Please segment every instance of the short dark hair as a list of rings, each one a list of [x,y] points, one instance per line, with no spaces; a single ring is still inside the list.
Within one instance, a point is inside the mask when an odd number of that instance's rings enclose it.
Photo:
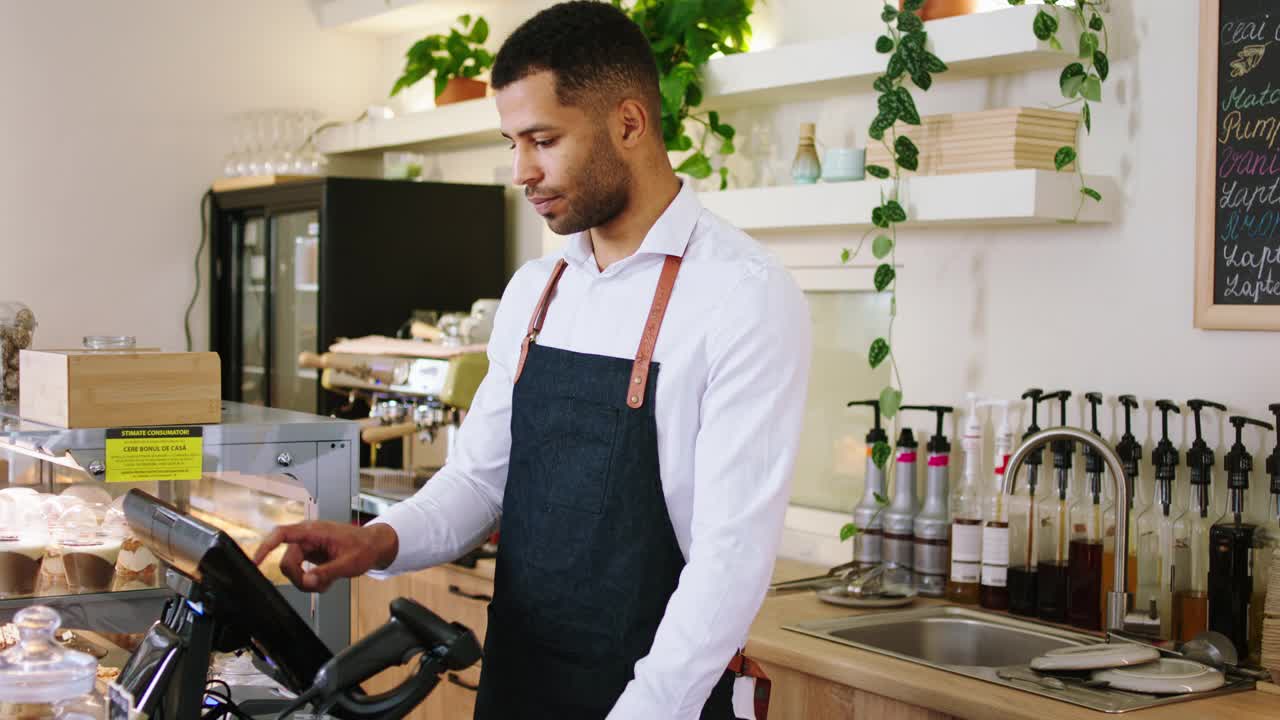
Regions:
[[[657,67],[650,46],[641,29],[620,9],[608,3],[591,0],[573,0],[555,5],[540,12],[519,26],[503,44],[495,59],[490,81],[497,91],[536,72],[551,71],[555,78],[557,98],[560,104],[594,110],[607,108],[627,95],[636,96],[646,104],[656,128],[661,126],[661,99]]]

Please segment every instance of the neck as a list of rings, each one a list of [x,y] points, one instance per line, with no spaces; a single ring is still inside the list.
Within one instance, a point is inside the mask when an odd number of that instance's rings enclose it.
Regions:
[[[592,228],[588,232],[598,267],[602,271],[610,265],[635,253],[652,227],[669,206],[681,189],[681,181],[669,169],[667,173],[650,174],[646,177],[638,176],[627,205],[614,219],[602,225]]]

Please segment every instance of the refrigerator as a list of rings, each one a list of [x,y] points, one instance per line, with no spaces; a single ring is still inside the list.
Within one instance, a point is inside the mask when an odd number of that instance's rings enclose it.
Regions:
[[[221,357],[224,399],[309,413],[336,414],[346,398],[322,389],[317,370],[298,368],[297,357],[303,351],[322,353],[338,338],[376,334],[394,337],[417,310],[468,312],[477,298],[500,298],[507,279],[504,190],[503,186],[329,177],[213,193],[211,219],[211,347]]]

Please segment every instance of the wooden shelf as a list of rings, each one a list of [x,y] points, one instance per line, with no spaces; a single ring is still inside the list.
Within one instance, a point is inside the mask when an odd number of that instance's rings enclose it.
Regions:
[[[1016,170],[998,172],[912,177],[903,181],[902,198],[911,226],[954,226],[1008,224],[1045,224],[1069,221],[1075,216],[1078,195],[1076,174],[1039,170]],[[889,181],[869,180],[857,182],[782,186],[704,193],[699,197],[706,208],[743,230],[758,231],[816,228],[870,227],[871,210],[880,204],[881,192],[887,192]],[[1085,176],[1089,184],[1103,194],[1103,203],[1086,200],[1080,223],[1100,223],[1113,221],[1121,201],[1115,180],[1104,176]]]
[[[719,109],[822,99],[868,90],[873,80],[885,70],[886,56],[874,51],[875,32],[862,32],[823,41],[783,45],[776,48],[713,59],[706,65],[706,108]],[[1037,40],[1030,30],[1037,7],[1023,6],[935,21],[926,24],[933,52],[950,65],[947,73],[937,77],[940,83],[948,78],[1026,71],[1064,65],[1066,55]],[[489,97],[388,119],[353,123],[325,130],[317,138],[317,148],[326,155],[375,154],[394,149],[442,149],[471,145],[502,142],[495,100]]]

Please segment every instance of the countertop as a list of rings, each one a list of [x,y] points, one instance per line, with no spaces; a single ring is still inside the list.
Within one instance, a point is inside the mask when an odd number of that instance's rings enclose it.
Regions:
[[[798,592],[768,597],[752,626],[746,650],[749,657],[957,717],[987,720],[1097,720],[1107,714],[885,656],[784,630],[781,626],[796,622],[878,612],[833,606],[820,602],[812,592]],[[1205,720],[1244,720],[1280,717],[1280,695],[1257,691],[1252,691],[1124,713],[1122,717],[1151,720],[1195,718]],[[826,569],[779,558],[773,580],[778,581],[820,574]],[[912,607],[923,607],[932,600],[918,600]]]

